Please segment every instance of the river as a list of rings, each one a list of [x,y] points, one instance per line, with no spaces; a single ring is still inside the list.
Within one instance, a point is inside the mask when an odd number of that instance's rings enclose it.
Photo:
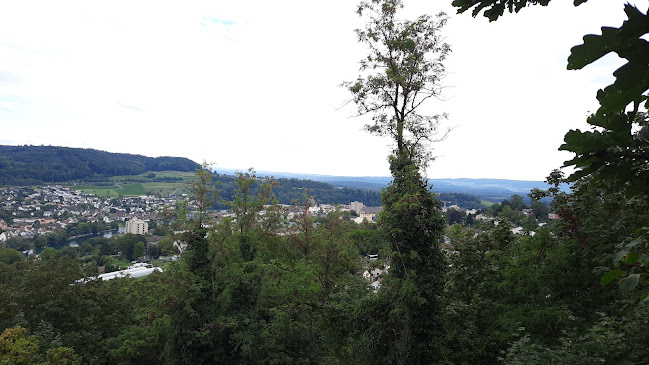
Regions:
[[[100,237],[109,238],[117,234],[124,233],[126,229],[122,228],[117,229],[109,230],[94,234],[90,234],[68,239],[65,242],[51,247],[57,250],[59,250],[67,246],[73,247],[77,247],[86,241],[92,238]],[[31,253],[36,253],[34,254],[39,255],[42,250],[47,247],[36,247]]]

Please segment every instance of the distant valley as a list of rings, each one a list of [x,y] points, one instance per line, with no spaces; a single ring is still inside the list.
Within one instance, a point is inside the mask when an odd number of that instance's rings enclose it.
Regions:
[[[190,159],[179,157],[151,157],[86,149],[48,146],[0,146],[0,185],[31,185],[72,182],[83,183],[92,192],[109,196],[152,193],[165,194],[182,189],[189,176],[168,176],[161,171],[180,171],[186,174],[195,171],[200,165]],[[275,172],[260,170],[256,174],[261,177],[272,176],[280,180],[280,186],[276,192],[282,203],[289,204],[303,195],[302,188],[307,188],[308,195],[315,195],[323,202],[336,204],[349,203],[349,199],[364,200],[367,205],[380,205],[380,190],[386,187],[391,181],[391,177],[351,176],[340,176]],[[489,202],[499,202],[516,194],[526,197],[532,188],[547,188],[547,184],[541,181],[527,181],[496,179],[477,179],[460,178],[456,179],[430,179],[434,192],[443,195],[443,199],[453,201],[452,194],[464,194],[478,197],[473,205],[482,200]],[[233,169],[215,168],[217,174],[230,176],[245,169]],[[224,198],[228,198],[235,182],[223,180],[225,176],[221,176],[226,188],[222,193]],[[158,172],[154,179],[145,177],[148,172]],[[117,181],[121,181],[122,185],[113,186]],[[161,183],[170,183],[162,187]]]
[[[533,181],[498,179],[479,179],[461,178],[449,179],[428,179],[433,186],[432,191],[439,193],[460,193],[474,195],[491,202],[499,202],[510,197],[515,194],[526,196],[534,188],[547,189],[549,185],[542,181]],[[289,173],[264,171],[257,171],[258,176],[272,176],[276,178],[288,178],[305,179],[328,183],[336,187],[374,190],[379,191],[384,188],[392,181],[392,177],[380,177],[364,176],[360,177]],[[218,173],[233,174],[236,170],[231,169],[217,169]],[[568,186],[562,186],[563,190],[568,191]]]

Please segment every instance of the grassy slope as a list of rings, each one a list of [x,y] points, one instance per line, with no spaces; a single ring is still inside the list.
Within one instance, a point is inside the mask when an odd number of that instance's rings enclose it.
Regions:
[[[146,176],[149,172],[137,175],[130,175],[114,176],[109,179],[117,182],[119,181],[134,180],[145,182],[149,182],[155,179],[163,178],[168,177],[177,178],[179,177],[186,181],[190,180],[194,177],[195,173],[193,172],[167,171],[160,171],[156,172],[152,172],[156,176],[153,178],[147,178]]]
[[[155,178],[147,178],[146,173],[138,175],[128,176],[116,176],[109,179],[116,183],[110,186],[90,185],[78,185],[73,188],[91,193],[103,198],[107,197],[132,196],[146,195],[147,193],[158,194],[162,196],[166,196],[173,193],[187,193],[187,182],[193,178],[194,173],[189,172],[167,171],[155,172]],[[164,177],[179,177],[184,180],[175,182],[155,182],[151,180],[163,178]]]

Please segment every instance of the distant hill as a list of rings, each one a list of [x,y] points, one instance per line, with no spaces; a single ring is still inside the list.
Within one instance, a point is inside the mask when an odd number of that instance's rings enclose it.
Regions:
[[[135,175],[150,171],[162,171],[166,170],[183,171],[195,171],[200,165],[186,158],[176,157],[159,157],[155,158],[139,155],[106,152],[92,149],[88,149],[48,146],[14,146],[0,145],[0,185],[34,185],[38,184],[63,182],[75,180],[92,181],[99,181],[108,177],[122,175]]]
[[[277,199],[279,203],[284,204],[302,203],[304,200],[305,188],[307,196],[315,196],[315,201],[319,204],[348,204],[354,201],[361,201],[367,206],[381,206],[381,196],[380,191],[364,189],[344,188],[336,187],[327,183],[307,179],[287,178],[281,177],[276,179],[278,186],[273,189],[273,193]],[[228,200],[234,195],[237,188],[234,175],[232,171],[218,171],[219,174],[216,179],[219,182],[218,189],[221,198]],[[215,205],[215,209],[224,209],[228,206],[219,200]],[[258,185],[255,184],[252,190],[254,195],[258,193]]]
[[[473,195],[492,202],[500,202],[505,199],[509,199],[512,195],[517,194],[526,197],[529,192],[534,188],[548,189],[549,185],[542,181],[531,181],[496,179],[480,179],[459,178],[455,179],[428,179],[433,186],[432,191],[436,193],[459,193]],[[325,182],[334,186],[355,189],[366,189],[379,191],[387,186],[393,179],[390,177],[359,177],[304,174],[258,171],[258,176],[273,176],[277,178],[289,178],[308,179],[316,181]],[[561,190],[569,191],[568,185],[564,185]],[[223,171],[235,171],[230,169],[226,169]]]

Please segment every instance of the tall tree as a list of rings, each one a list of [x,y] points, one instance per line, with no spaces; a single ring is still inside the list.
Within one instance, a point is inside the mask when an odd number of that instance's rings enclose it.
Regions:
[[[372,0],[360,2],[356,13],[369,19],[366,28],[356,30],[359,42],[365,44],[369,49],[369,55],[360,62],[360,70],[364,75],[359,76],[356,81],[342,83],[353,95],[352,101],[356,104],[358,115],[372,114],[373,123],[365,126],[366,130],[373,134],[392,137],[396,145],[395,157],[405,157],[416,163],[418,167],[425,167],[431,157],[427,143],[437,141],[438,122],[446,117],[445,113],[433,116],[418,114],[418,109],[427,99],[440,97],[442,89],[441,81],[445,75],[444,60],[450,51],[450,46],[443,42],[440,31],[448,20],[443,12],[433,18],[427,15],[422,15],[414,21],[401,21],[396,18],[396,11],[404,6],[401,0]]]
[[[252,168],[245,172],[236,172],[236,186],[237,188],[232,196],[232,201],[228,203],[231,209],[236,214],[236,221],[239,237],[241,254],[249,261],[253,259],[257,248],[255,246],[255,237],[263,233],[267,233],[277,222],[279,218],[279,212],[276,198],[272,190],[279,184],[272,177],[268,177],[261,179],[257,178],[256,172]],[[264,210],[266,206],[269,210]]]
[[[367,26],[356,31],[359,41],[369,47],[369,54],[361,63],[361,74],[356,81],[342,83],[351,93],[359,115],[371,114],[373,122],[365,127],[370,133],[393,138],[394,150],[389,159],[393,182],[383,193],[382,201],[384,209],[380,217],[380,224],[393,252],[390,273],[378,295],[378,299],[367,307],[383,312],[377,318],[384,322],[380,329],[372,325],[363,336],[372,353],[367,360],[383,363],[406,364],[433,363],[440,360],[440,344],[443,338],[443,330],[439,300],[442,290],[445,263],[439,249],[444,223],[439,211],[439,202],[435,199],[421,173],[431,159],[430,143],[439,139],[438,123],[445,115],[423,115],[418,112],[420,106],[428,99],[440,97],[445,70],[442,62],[451,49],[441,38],[440,31],[446,22],[445,14],[439,14],[435,19],[424,14],[413,21],[400,21],[395,14],[404,6],[401,0],[373,0],[360,2],[357,13],[367,18]]]

